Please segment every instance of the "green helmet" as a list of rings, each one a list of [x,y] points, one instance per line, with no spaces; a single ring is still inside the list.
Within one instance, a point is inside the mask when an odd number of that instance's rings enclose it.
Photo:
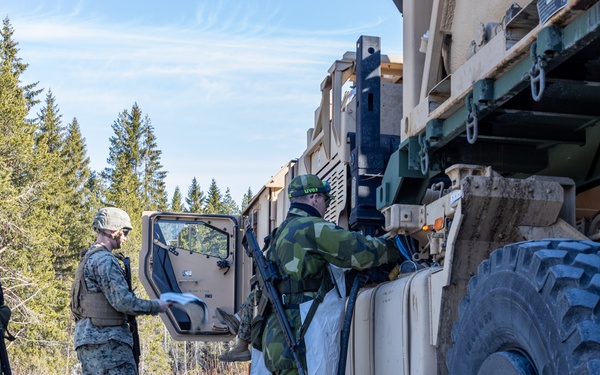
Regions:
[[[129,215],[123,210],[118,208],[112,207],[106,207],[98,210],[94,218],[93,223],[93,230],[104,230],[117,231],[121,229],[125,229],[132,230],[132,226],[131,224]]]
[[[330,193],[331,187],[327,181],[323,181],[315,175],[309,174],[301,175],[296,177],[292,180],[288,186],[288,197],[291,198],[310,194],[319,193],[324,193],[327,197],[334,198]]]

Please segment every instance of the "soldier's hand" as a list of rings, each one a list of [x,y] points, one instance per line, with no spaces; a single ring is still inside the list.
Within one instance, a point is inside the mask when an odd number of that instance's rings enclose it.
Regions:
[[[159,304],[159,312],[162,313],[166,312],[171,305],[171,303],[160,299],[154,299],[155,302],[156,300]]]

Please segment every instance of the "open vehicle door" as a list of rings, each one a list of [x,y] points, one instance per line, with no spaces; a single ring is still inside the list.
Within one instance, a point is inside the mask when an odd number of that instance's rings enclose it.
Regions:
[[[202,317],[192,316],[183,309],[174,306],[165,314],[160,315],[172,337],[176,340],[218,341],[231,340],[232,336],[217,319],[215,311],[218,307],[230,313],[235,312],[249,289],[249,275],[251,271],[251,262],[244,257],[240,244],[241,236],[238,217],[222,215],[205,215],[186,213],[170,213],[144,212],[142,222],[142,250],[140,254],[140,262],[139,277],[150,298],[157,298],[166,293],[190,293],[204,301],[206,309],[202,310]]]

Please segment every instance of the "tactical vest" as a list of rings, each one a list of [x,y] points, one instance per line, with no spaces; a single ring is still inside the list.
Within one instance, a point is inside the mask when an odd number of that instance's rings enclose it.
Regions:
[[[83,318],[89,317],[94,325],[102,327],[109,326],[119,326],[126,322],[126,314],[117,311],[109,302],[102,291],[89,291],[83,275],[85,266],[91,255],[101,251],[109,251],[103,246],[95,243],[86,253],[80,262],[76,271],[71,294],[71,310],[75,316],[75,320],[78,321]]]

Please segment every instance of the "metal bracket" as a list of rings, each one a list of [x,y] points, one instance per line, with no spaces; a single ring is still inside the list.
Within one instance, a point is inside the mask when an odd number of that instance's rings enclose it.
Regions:
[[[434,143],[442,139],[444,135],[443,130],[443,120],[438,119],[434,119],[427,122],[426,127],[426,136],[428,140],[434,142]]]

